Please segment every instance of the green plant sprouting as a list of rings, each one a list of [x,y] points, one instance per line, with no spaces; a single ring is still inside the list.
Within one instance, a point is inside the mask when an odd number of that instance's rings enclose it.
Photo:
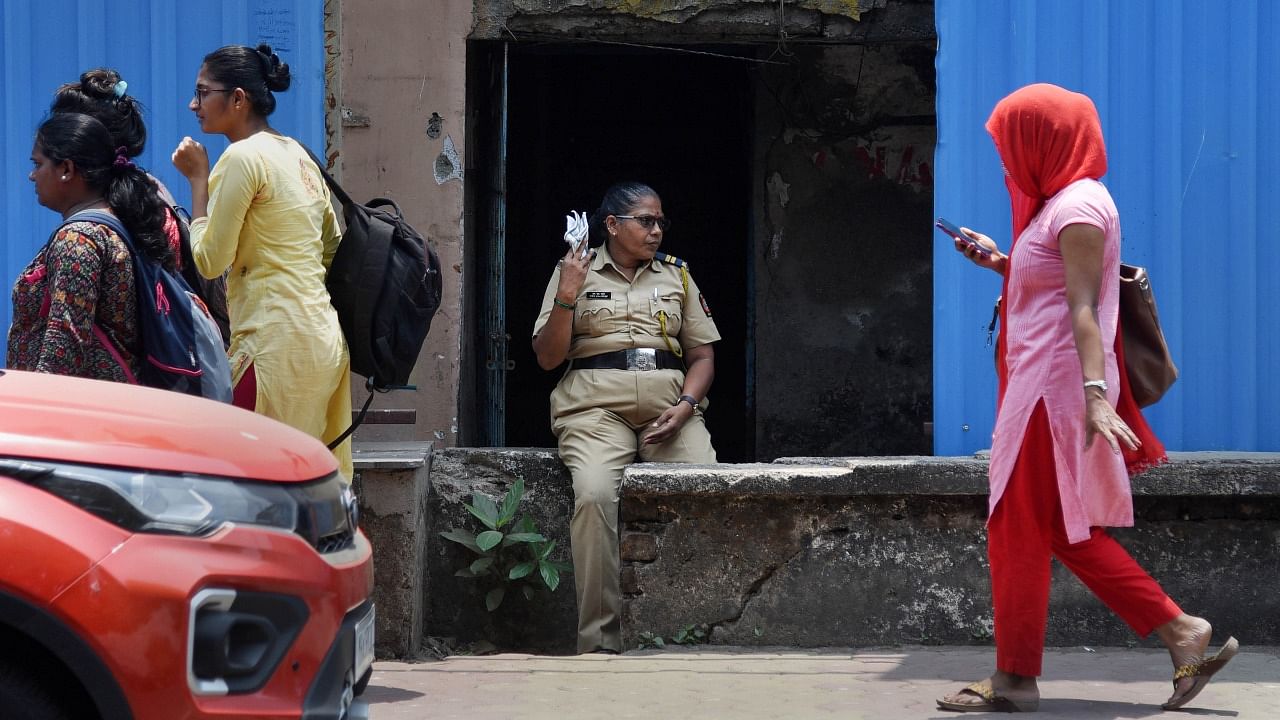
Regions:
[[[556,543],[539,533],[533,521],[526,515],[515,519],[525,492],[524,478],[519,478],[508,490],[499,505],[483,494],[474,493],[472,503],[464,505],[486,528],[478,534],[455,528],[439,534],[444,538],[462,545],[479,556],[455,573],[456,577],[486,579],[492,587],[485,594],[485,608],[491,612],[500,607],[510,588],[519,587],[525,599],[532,599],[539,580],[550,591],[555,591],[560,584],[561,574],[572,572],[568,564],[550,559]]]
[[[680,627],[669,640],[651,631],[642,631],[638,637],[638,649],[655,648],[660,649],[665,648],[668,643],[687,646],[705,644],[710,642],[711,627],[705,623],[691,624]]]

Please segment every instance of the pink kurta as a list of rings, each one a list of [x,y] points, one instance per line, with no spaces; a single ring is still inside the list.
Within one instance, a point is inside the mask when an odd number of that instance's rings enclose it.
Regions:
[[[1064,266],[1058,239],[1062,230],[1071,224],[1088,224],[1103,230],[1105,241],[1098,313],[1110,401],[1114,406],[1119,396],[1119,377],[1114,347],[1118,314],[1120,231],[1118,212],[1108,190],[1096,180],[1082,178],[1051,197],[1021,235],[1010,258],[1010,282],[1007,290],[1004,334],[1008,380],[1002,404],[998,410],[991,451],[989,516],[994,514],[1012,472],[1032,412],[1039,401],[1045,404],[1053,439],[1054,457],[1041,459],[1054,464],[1066,532],[1070,543],[1088,540],[1090,526],[1132,526],[1133,514],[1129,480],[1122,455],[1112,451],[1105,439],[1097,437],[1088,450],[1084,448],[1085,401],[1082,371],[1069,317]]]

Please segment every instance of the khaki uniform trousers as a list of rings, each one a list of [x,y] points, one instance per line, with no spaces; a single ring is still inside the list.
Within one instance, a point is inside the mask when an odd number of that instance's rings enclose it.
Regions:
[[[645,462],[715,463],[716,455],[700,409],[674,435],[662,444],[641,446],[639,437],[660,414],[678,401],[684,377],[680,370],[568,370],[551,396],[552,428],[558,440],[560,457],[571,472],[576,507],[569,527],[579,619],[577,648],[580,653],[603,649],[621,652],[621,597],[618,519],[622,472],[638,456]]]

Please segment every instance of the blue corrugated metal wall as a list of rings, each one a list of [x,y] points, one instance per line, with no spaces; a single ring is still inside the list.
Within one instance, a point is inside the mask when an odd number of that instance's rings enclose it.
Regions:
[[[1034,0],[937,0],[938,134],[935,197],[937,213],[957,223],[986,231],[1007,249],[1010,230],[1009,207],[997,156],[983,125],[994,103],[1013,89],[1032,82],[1052,82],[1090,95],[1100,111],[1109,152],[1107,183],[1119,207],[1124,234],[1123,259],[1150,268],[1166,335],[1183,376],[1147,417],[1170,450],[1280,451],[1280,380],[1280,216],[1274,208],[1280,184],[1272,166],[1280,157],[1280,5],[1265,0],[1207,3],[1196,0],[1038,2]],[[995,389],[991,349],[985,346],[985,327],[1000,286],[994,274],[974,268],[939,238],[935,250],[935,452],[946,455],[968,453],[990,445]]]
[[[278,95],[278,108],[271,118],[273,126],[320,151],[324,138],[324,77],[323,0],[221,0],[217,2],[175,2],[167,0],[4,0],[0,5],[0,81],[4,82],[0,98],[0,212],[4,236],[0,246],[0,353],[1,365],[11,312],[11,284],[58,223],[57,215],[37,204],[28,176],[33,133],[47,112],[53,91],[62,83],[76,80],[83,70],[104,65],[118,69],[129,84],[128,92],[145,103],[149,137],[140,164],[162,179],[184,204],[190,199],[186,183],[168,161],[174,146],[186,134],[208,145],[213,161],[228,143],[220,136],[204,136],[187,106],[203,55],[223,45],[269,42],[291,69],[293,83],[288,91]]]

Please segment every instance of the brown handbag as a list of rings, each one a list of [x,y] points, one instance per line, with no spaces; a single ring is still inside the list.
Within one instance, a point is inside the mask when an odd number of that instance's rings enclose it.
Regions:
[[[1121,263],[1120,267],[1119,310],[1126,373],[1132,395],[1139,407],[1146,407],[1158,402],[1178,377],[1178,370],[1172,359],[1160,325],[1156,304],[1149,277],[1145,268]]]

